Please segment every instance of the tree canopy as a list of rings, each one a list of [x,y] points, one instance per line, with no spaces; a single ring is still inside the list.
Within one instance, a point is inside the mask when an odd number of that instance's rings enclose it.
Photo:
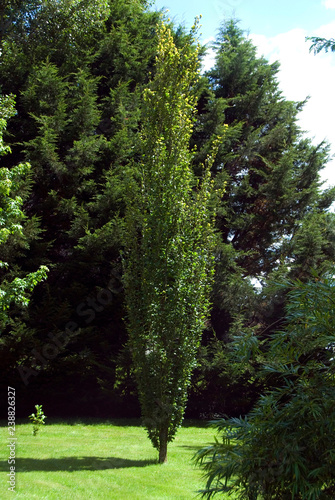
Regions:
[[[227,183],[218,211],[217,226],[222,236],[216,250],[216,268],[213,295],[212,326],[215,333],[205,334],[200,364],[195,373],[194,400],[200,412],[205,401],[212,401],[209,413],[232,412],[237,415],[244,413],[253,400],[252,393],[258,394],[259,386],[252,390],[254,375],[248,371],[237,376],[232,374],[225,353],[231,335],[242,326],[253,326],[268,336],[284,315],[285,292],[272,292],[271,283],[284,276],[292,278],[309,279],[311,268],[326,269],[334,262],[334,214],[327,212],[334,199],[334,187],[323,190],[320,173],[327,163],[329,147],[324,143],[315,145],[303,135],[297,124],[298,114],[305,103],[288,101],[280,91],[277,77],[280,66],[256,55],[256,48],[233,19],[222,23],[215,45],[216,57],[214,67],[207,72],[198,104],[198,113],[193,139],[198,148],[194,168],[205,157],[210,136],[221,131],[223,124],[228,124],[228,128],[213,165],[212,172],[217,184]],[[220,382],[221,391],[216,390]]]
[[[18,219],[23,234],[11,234],[0,248],[0,259],[9,265],[1,269],[3,280],[23,279],[43,266],[49,267],[48,277],[35,286],[26,309],[12,303],[7,312],[6,340],[1,343],[1,362],[4,371],[18,387],[19,412],[29,405],[32,395],[40,397],[48,414],[61,412],[64,407],[69,414],[139,415],[135,371],[125,324],[126,306],[122,264],[123,234],[130,187],[140,178],[138,169],[154,144],[154,129],[145,132],[149,119],[144,110],[150,103],[148,89],[156,82],[159,13],[151,10],[147,2],[128,0],[46,0],[42,2],[2,2],[0,10],[1,40],[0,88],[3,96],[15,95],[15,111],[7,116],[3,139],[12,152],[1,157],[7,202],[17,199]],[[261,337],[269,336],[283,316],[286,292],[272,289],[271,283],[281,277],[309,279],[311,266],[324,271],[334,259],[334,216],[327,211],[334,199],[334,189],[323,190],[319,174],[328,161],[327,144],[313,145],[300,131],[296,121],[303,104],[289,101],[281,94],[277,80],[278,66],[258,57],[254,46],[235,21],[224,22],[215,47],[217,57],[212,69],[181,92],[195,107],[190,145],[181,142],[185,162],[191,161],[190,182],[194,196],[203,183],[206,158],[212,153],[213,138],[222,136],[210,169],[214,187],[222,195],[209,199],[217,214],[214,258],[214,282],[211,292],[212,311],[203,335],[191,381],[186,415],[193,416],[216,413],[243,414],[260,394],[255,375],[257,363],[235,374],[226,356],[232,335],[242,327],[254,326]],[[197,50],[190,34],[166,19],[176,50]],[[52,360],[42,355],[51,338],[64,339]],[[167,120],[164,135],[176,145],[178,129]],[[195,214],[188,221],[182,213],[179,218],[188,230]],[[19,173],[17,165],[30,163],[30,167]],[[170,186],[171,202],[179,199]],[[24,385],[18,367],[27,374]],[[204,50],[200,47],[197,57],[200,61]],[[149,100],[143,105],[144,92]]]

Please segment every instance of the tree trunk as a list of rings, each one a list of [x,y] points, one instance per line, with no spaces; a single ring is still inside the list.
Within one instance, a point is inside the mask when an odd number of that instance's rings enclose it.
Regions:
[[[164,426],[164,427],[160,429],[159,442],[159,463],[166,463],[167,461],[167,448],[168,428]]]

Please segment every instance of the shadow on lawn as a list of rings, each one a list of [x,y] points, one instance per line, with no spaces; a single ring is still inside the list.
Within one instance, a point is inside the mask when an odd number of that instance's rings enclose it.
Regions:
[[[157,460],[152,459],[148,460],[134,460],[115,457],[105,458],[90,456],[84,457],[70,457],[41,459],[23,458],[16,458],[16,473],[36,471],[69,471],[67,472],[89,470],[93,471],[97,470],[116,469],[136,467],[145,467],[150,465],[157,464]],[[8,472],[8,461],[0,461],[0,471],[4,471]]]
[[[180,448],[188,449],[189,450],[198,451],[203,448],[204,448],[213,444],[214,443],[204,443],[204,445],[176,445]]]

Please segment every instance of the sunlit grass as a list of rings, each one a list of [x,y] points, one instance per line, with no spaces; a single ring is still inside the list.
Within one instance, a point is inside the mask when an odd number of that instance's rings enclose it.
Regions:
[[[202,473],[192,462],[192,457],[198,449],[213,441],[214,431],[197,422],[187,422],[179,431],[174,442],[168,446],[168,463],[163,465],[157,464],[157,451],[153,449],[144,429],[137,421],[131,420],[100,421],[90,420],[59,422],[48,419],[46,425],[42,427],[37,436],[32,436],[32,424],[21,424],[16,426],[16,493],[8,491],[7,475],[9,471],[8,458],[8,435],[7,422],[3,422],[0,431],[1,448],[0,453],[1,499],[42,499],[133,500],[189,500],[197,498],[197,491],[203,487]]]

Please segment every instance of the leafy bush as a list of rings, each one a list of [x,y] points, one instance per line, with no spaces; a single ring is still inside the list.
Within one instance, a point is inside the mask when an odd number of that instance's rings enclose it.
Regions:
[[[35,405],[36,413],[37,414],[33,413],[29,416],[29,418],[33,424],[33,435],[36,436],[40,428],[40,426],[45,424],[45,419],[47,418],[44,414],[43,410],[42,409],[42,405]]]
[[[209,498],[218,493],[237,493],[237,498],[251,500],[262,499],[267,500],[306,499],[310,500],[335,498],[335,446],[333,437],[335,430],[335,366],[334,362],[335,338],[335,279],[333,274],[307,283],[298,282],[290,283],[284,328],[271,336],[266,353],[262,352],[257,337],[250,335],[235,347],[241,360],[256,357],[263,357],[262,368],[259,377],[267,376],[272,388],[267,390],[247,417],[218,420],[212,423],[222,438],[212,445],[199,451],[195,458],[205,471],[207,484],[202,496]]]

